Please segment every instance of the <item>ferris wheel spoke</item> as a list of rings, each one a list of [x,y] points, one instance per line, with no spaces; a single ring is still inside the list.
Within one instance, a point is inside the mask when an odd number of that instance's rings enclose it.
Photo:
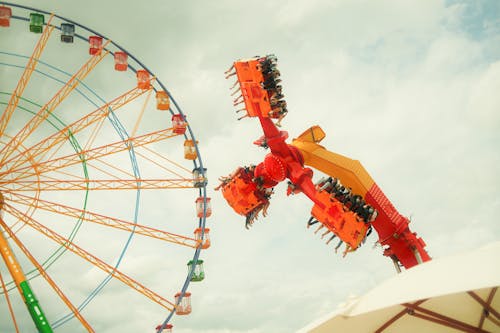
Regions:
[[[69,172],[66,170],[55,170],[54,172],[49,175],[50,174],[44,174],[42,178],[45,180],[57,180],[64,179],[84,180],[86,178],[82,175]]]
[[[55,27],[50,24],[54,15],[52,14],[49,19],[46,26],[37,43],[20,79],[14,91],[11,96],[7,106],[2,114],[0,118],[0,137],[2,137],[9,122],[22,96],[24,91],[30,80],[31,76],[35,69],[45,47],[54,28]]]
[[[193,179],[110,179],[106,180],[100,179],[78,179],[76,180],[35,180],[19,181],[9,184],[15,188],[5,190],[6,193],[13,193],[19,191],[73,191],[104,190],[139,190],[177,189],[194,188]],[[0,187],[10,183],[0,182]]]
[[[136,150],[135,153],[136,155],[141,157],[155,165],[156,167],[168,172],[178,177],[183,178],[181,174],[176,171],[175,171],[170,168],[166,167],[166,164],[159,162],[155,160],[150,156],[147,156],[147,155],[140,152],[140,150]],[[185,171],[190,172],[187,168],[181,167],[182,171]],[[171,161],[165,158],[161,159],[165,161],[171,162]],[[180,165],[175,163],[174,165],[177,167],[180,167]],[[153,152],[155,151],[149,150]]]
[[[160,188],[192,188],[192,172],[190,172],[189,176],[185,174],[183,175],[171,169],[165,167],[159,163],[136,151],[136,157],[140,156],[149,161],[157,167],[162,169],[168,173],[168,176],[174,175],[177,178],[167,178],[167,175],[157,179],[140,179],[131,173],[126,171],[119,167],[101,159],[94,160],[90,163],[86,160],[86,165],[88,170],[96,171],[97,170],[104,176],[99,178],[110,177],[104,181],[109,182],[110,180],[114,180],[118,183],[124,184],[124,180],[137,183],[138,182],[144,181],[146,187],[141,187],[139,188],[147,189],[153,186],[152,182],[158,183],[158,181],[169,182],[170,186],[165,187],[161,186]],[[84,182],[86,178],[79,176],[74,176],[73,178],[82,179]],[[62,170],[57,170],[56,172],[63,174]],[[62,178],[52,178],[55,180],[59,180]],[[98,164],[102,164],[102,166],[98,166]],[[46,175],[43,176],[50,179]],[[70,175],[67,172],[66,175]]]
[[[119,174],[123,175],[126,178],[130,179],[134,179],[136,177],[131,173],[126,171],[111,163],[106,162],[100,159],[96,160],[91,162],[93,163],[86,163],[88,168],[91,168],[100,172],[104,175],[111,177],[111,179],[120,179]],[[100,166],[97,166],[98,163],[104,165],[104,167],[98,167]],[[106,170],[103,168],[105,167],[110,169],[112,170]]]
[[[146,146],[142,146],[141,149],[148,151],[148,152],[157,157],[161,160],[175,166],[180,169],[188,172],[189,174],[191,171],[191,170],[172,160],[165,157],[165,155],[162,155],[150,148]]]
[[[30,135],[57,107],[83,80],[109,52],[109,50],[99,52],[99,53],[89,58],[89,59],[68,81],[38,112],[32,119],[28,121],[26,125],[0,150],[2,157],[0,161],[3,164],[8,157],[27,139]],[[103,47],[103,51],[110,41],[108,40],[106,44]]]
[[[171,311],[175,308],[175,304],[169,301],[137,281],[133,279],[107,263],[81,248],[71,241],[36,221],[34,218],[26,215],[9,204],[5,203],[5,208],[15,215],[33,229],[37,231],[87,261],[94,266],[97,267],[150,299],[163,307],[169,311]]]
[[[127,104],[151,89],[143,90],[136,87],[132,89],[114,99],[62,129],[32,146],[25,150],[30,152],[30,158],[36,158],[39,162],[48,151],[52,150],[59,144],[66,142],[67,139],[71,140],[74,135],[91,126],[97,123],[102,123],[105,118],[109,115],[110,110],[115,112]],[[13,162],[9,169],[14,169],[23,163],[23,159],[19,158],[24,154],[13,154],[5,163]],[[89,147],[88,143],[85,147]],[[39,158],[36,157],[43,155]]]
[[[115,164],[108,162],[103,159],[95,159],[90,162],[86,160],[86,166],[88,170],[96,171],[102,173],[103,177],[111,177],[108,179],[136,179],[136,176],[132,173],[123,169]],[[183,174],[171,168],[166,167],[166,164],[156,161],[151,157],[139,152],[141,150],[136,148],[135,153],[136,157],[140,157],[148,161],[160,169],[164,170],[166,175],[176,177],[175,179],[187,181],[187,177],[192,176],[192,171],[190,171],[186,168],[182,168]],[[83,176],[74,174],[61,170],[56,170],[53,172],[67,179],[85,179]],[[62,178],[54,176],[51,177],[45,174],[42,176],[48,180],[52,179],[55,180],[59,180]],[[161,177],[166,179],[166,176]],[[175,163],[174,166],[178,166]]]
[[[68,155],[36,164],[36,168],[32,168],[31,166],[26,166],[16,169],[10,170],[7,172],[3,172],[0,176],[7,173],[16,175],[13,180],[18,180],[56,170],[84,162],[105,157],[137,147],[143,146],[177,136],[179,134],[174,133],[171,128],[150,133],[133,138],[129,138],[106,145]]]
[[[1,272],[0,274],[0,284],[1,284],[4,296],[5,296],[9,311],[11,317],[16,333],[20,333],[19,328],[17,324],[17,322],[12,306],[9,295],[9,291],[8,291],[4,281]]]
[[[40,274],[47,282],[66,305],[68,306],[75,316],[87,330],[89,332],[95,332],[88,322],[85,319],[78,310],[72,303],[58,286],[53,279],[49,276],[47,272],[34,257],[26,247],[15,234],[6,224],[0,217],[0,224],[6,232],[16,244],[18,247],[31,262],[36,268]]]
[[[128,221],[107,216],[86,210],[80,209],[41,199],[37,199],[37,208],[50,212],[67,216],[84,221],[118,229],[148,237],[192,248],[198,248],[201,244],[201,240],[173,233]],[[12,195],[16,197],[10,200],[15,203],[29,206],[33,204],[33,200],[34,198],[16,193]]]
[[[57,170],[49,174],[45,174],[41,177],[40,177],[35,180],[26,180],[23,182],[21,187],[17,187],[15,184],[19,181],[15,180],[10,180],[0,181],[0,186],[5,187],[5,188],[1,190],[5,193],[9,193],[9,191],[14,190],[15,191],[24,188],[34,189],[36,187],[38,190],[38,186],[28,184],[32,183],[34,184],[39,182],[40,180],[45,182],[52,181],[58,181],[63,178],[61,176],[65,179],[70,179],[75,182],[78,181],[85,182],[85,177],[81,175],[77,175],[73,173],[68,172],[64,170]],[[10,185],[11,190],[10,190],[5,186]]]
[[[14,231],[14,233],[17,233],[22,230],[25,226],[16,216],[14,216],[8,212],[6,211],[4,211],[5,215],[1,218],[5,218],[5,220],[11,220],[12,217],[17,222],[11,223],[10,228],[10,229]],[[9,216],[6,216],[7,215]]]
[[[142,119],[147,105],[151,96],[152,89],[150,89],[147,94],[144,102],[141,108],[141,110],[138,116],[132,131],[131,134],[131,135],[133,138],[136,134],[139,126]]]

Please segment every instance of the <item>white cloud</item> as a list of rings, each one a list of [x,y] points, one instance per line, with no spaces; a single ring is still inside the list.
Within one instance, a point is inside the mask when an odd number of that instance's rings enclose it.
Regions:
[[[227,175],[238,165],[259,162],[266,153],[251,143],[262,134],[253,118],[237,122],[228,89],[231,83],[223,79],[223,72],[235,59],[273,52],[278,56],[289,113],[283,124],[292,139],[313,124],[320,124],[328,135],[322,144],[327,148],[360,160],[402,214],[412,215],[411,228],[425,239],[431,256],[442,256],[469,249],[498,238],[500,232],[494,218],[499,206],[498,176],[499,106],[497,95],[500,79],[498,32],[489,18],[484,23],[486,33],[477,39],[463,21],[468,6],[458,3],[446,7],[439,1],[414,2],[406,1],[293,1],[284,3],[263,1],[248,4],[223,1],[200,5],[190,1],[182,5],[157,2],[132,8],[121,3],[88,1],[86,7],[52,3],[45,8],[89,26],[112,38],[151,68],[168,87],[188,117],[199,140],[204,163],[208,168],[214,214],[208,221],[212,236],[212,247],[201,255],[205,262],[206,280],[191,285],[193,313],[186,317],[173,317],[175,332],[291,332],[331,311],[350,294],[361,294],[393,273],[392,263],[371,247],[376,238],[373,234],[364,247],[343,259],[304,226],[312,204],[302,197],[286,197],[282,186],[277,188],[267,218],[259,220],[250,231],[245,230],[243,219],[232,212],[219,193],[212,190],[219,176]],[[113,282],[85,311],[99,332],[135,332],[153,329],[165,316],[164,311],[119,282]],[[169,260],[174,256],[169,247],[136,238],[125,261],[123,269],[169,297],[179,288],[186,273],[185,262]],[[163,216],[164,202],[178,203],[168,194],[156,200],[145,194],[141,217],[159,226],[170,224],[183,231],[192,227],[183,221],[194,208],[194,199],[182,197],[180,208]],[[100,274],[69,256],[62,263],[72,263],[83,278],[69,283],[75,295],[83,295]],[[109,252],[110,243],[94,248],[113,262],[117,252]],[[107,206],[98,204],[106,196],[92,196],[91,203],[106,212]],[[110,206],[119,208],[123,196],[107,201]],[[102,316],[102,307],[113,308],[113,317]],[[60,272],[61,280],[74,278],[71,271]],[[108,95],[105,80],[96,86]],[[41,6],[35,1],[26,1],[34,6]],[[170,273],[170,266],[181,267]],[[129,210],[114,213],[129,215]],[[104,240],[106,233],[95,237]]]

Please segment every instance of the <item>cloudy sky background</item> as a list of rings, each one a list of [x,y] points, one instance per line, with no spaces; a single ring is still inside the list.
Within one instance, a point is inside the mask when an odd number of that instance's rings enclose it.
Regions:
[[[173,317],[175,332],[291,332],[332,311],[350,295],[360,295],[395,273],[391,261],[382,256],[381,248],[371,248],[377,237],[372,235],[360,250],[343,258],[305,227],[312,204],[303,196],[286,197],[284,185],[276,187],[267,219],[260,219],[250,231],[245,230],[243,219],[232,212],[219,193],[212,190],[219,176],[228,174],[237,166],[260,162],[266,152],[251,143],[262,134],[255,119],[236,120],[229,93],[232,82],[225,81],[223,73],[236,59],[272,53],[277,55],[289,112],[282,125],[293,138],[312,125],[320,125],[328,135],[321,144],[331,150],[359,160],[402,214],[412,217],[411,228],[425,240],[430,256],[437,258],[473,249],[500,238],[497,215],[500,210],[500,179],[498,175],[500,134],[500,4],[496,1],[251,1],[147,1],[141,4],[121,1],[31,1],[15,2],[57,13],[89,27],[112,39],[146,64],[167,86],[187,115],[200,145],[203,161],[208,168],[214,215],[208,220],[213,246],[203,254],[207,278],[201,284],[191,285],[193,313],[186,317]],[[91,306],[86,314],[100,332],[151,332],[164,316],[159,306],[151,306],[147,300],[124,293],[119,283],[109,287],[108,300]],[[129,260],[149,277],[159,273],[160,253],[145,252]],[[114,310],[107,317],[99,316],[105,306]],[[151,282],[161,290],[161,274]]]

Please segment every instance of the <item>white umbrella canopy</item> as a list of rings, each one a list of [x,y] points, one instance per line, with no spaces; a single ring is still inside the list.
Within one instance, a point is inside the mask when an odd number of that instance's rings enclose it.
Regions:
[[[496,242],[479,249],[465,254],[433,260],[414,267],[389,279],[363,296],[350,301],[343,307],[303,329],[299,332],[323,333],[346,332],[360,333],[369,332],[399,333],[428,332],[500,332],[500,293],[495,293],[500,283],[500,242]]]

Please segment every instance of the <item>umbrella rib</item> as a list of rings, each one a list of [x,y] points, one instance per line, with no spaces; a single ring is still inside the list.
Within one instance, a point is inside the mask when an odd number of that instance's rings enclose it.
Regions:
[[[402,305],[415,311],[409,314],[418,318],[425,319],[439,324],[457,329],[465,332],[476,333],[489,333],[484,330],[466,323],[444,315],[435,312],[410,303],[403,303]]]
[[[491,319],[489,316],[489,313],[485,311],[484,310],[481,314],[481,320],[480,318],[479,323],[478,327],[483,329],[484,321],[488,315],[488,319],[492,320]],[[496,287],[494,288],[492,288],[489,295],[488,296],[488,301],[486,301],[487,303],[491,305],[491,302],[493,302],[493,298],[494,298],[498,288]]]
[[[497,319],[500,319],[500,315],[490,304],[486,302],[482,299],[475,293],[472,291],[468,291],[467,293],[476,301],[482,306],[483,306],[484,310],[488,311],[489,313],[494,315]],[[491,299],[492,297],[496,291],[497,288],[495,287],[492,291],[492,292],[493,295],[490,294]]]
[[[471,326],[466,326],[468,327],[463,326],[465,323],[460,324],[437,318],[431,315],[426,315],[416,312],[412,315],[412,316],[435,323],[441,325],[455,329],[463,332],[472,333],[490,333],[490,332]]]
[[[383,325],[376,330],[375,333],[380,333],[382,332],[403,316],[408,313],[408,308],[405,308],[405,309],[401,311],[383,324]],[[428,299],[423,299],[425,300],[421,300],[414,303],[412,304],[417,306],[419,305],[426,301]]]
[[[500,321],[495,319],[490,316],[485,316],[485,318],[489,320],[494,324],[499,327],[500,327]]]

